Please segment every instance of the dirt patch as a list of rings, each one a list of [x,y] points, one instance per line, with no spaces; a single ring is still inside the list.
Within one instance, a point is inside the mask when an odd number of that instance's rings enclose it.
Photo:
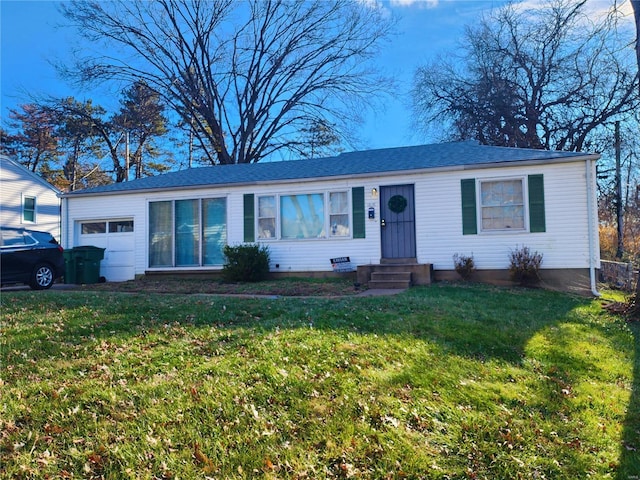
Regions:
[[[339,279],[317,279],[291,278],[251,283],[227,283],[220,280],[200,279],[174,279],[164,277],[160,279],[144,277],[140,279],[123,282],[110,282],[78,286],[83,290],[111,291],[137,293],[190,294],[237,294],[291,296],[337,296],[354,295],[361,292],[362,288],[349,280]]]

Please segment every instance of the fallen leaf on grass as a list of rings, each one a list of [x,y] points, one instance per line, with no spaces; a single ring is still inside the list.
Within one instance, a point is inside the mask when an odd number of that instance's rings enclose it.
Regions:
[[[213,473],[215,469],[212,460],[207,457],[202,451],[198,443],[196,441],[194,444],[194,456],[197,461],[203,468],[204,473],[208,474]]]

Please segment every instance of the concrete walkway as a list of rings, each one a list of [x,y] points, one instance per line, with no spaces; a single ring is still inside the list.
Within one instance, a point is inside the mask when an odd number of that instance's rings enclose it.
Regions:
[[[360,297],[376,296],[380,296],[393,295],[401,293],[407,290],[405,289],[368,289],[356,295]]]

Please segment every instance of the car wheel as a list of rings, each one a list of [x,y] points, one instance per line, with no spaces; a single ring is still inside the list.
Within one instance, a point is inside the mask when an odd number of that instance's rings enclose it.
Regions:
[[[29,284],[31,288],[36,290],[47,289],[53,285],[54,281],[54,273],[52,269],[49,265],[45,264],[39,264],[34,270]]]

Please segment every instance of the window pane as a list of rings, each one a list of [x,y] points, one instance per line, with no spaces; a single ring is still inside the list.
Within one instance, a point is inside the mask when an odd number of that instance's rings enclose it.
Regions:
[[[508,180],[506,181],[489,181],[481,183],[482,223],[482,229],[487,230],[524,229],[524,209],[522,180]]]
[[[324,194],[308,194],[304,195],[282,196],[280,201],[281,215],[281,237],[288,239],[298,238],[299,239],[324,237]]]
[[[218,199],[207,199],[202,201],[203,217],[203,265],[224,265],[224,255],[223,250],[226,243],[226,199],[220,198]]]
[[[258,197],[258,217],[271,217],[275,218],[276,214],[276,210],[275,197],[273,196],[267,196],[263,197]]]
[[[180,200],[175,202],[175,250],[176,266],[195,266],[199,265],[200,226],[199,225],[199,200]]]
[[[18,246],[25,245],[25,239],[24,235],[20,232],[9,230],[2,230],[2,246],[8,247],[13,246]]]
[[[34,210],[35,208],[35,198],[33,197],[25,197],[24,200],[24,208],[30,210]]]
[[[85,223],[82,223],[81,228],[81,234],[102,234],[106,233],[106,222],[89,222]]]
[[[330,215],[331,236],[349,236],[349,217],[346,213],[345,215]]]
[[[275,196],[258,197],[258,238],[276,238],[276,200]]]
[[[276,227],[275,223],[275,218],[266,218],[258,220],[258,224],[259,238],[263,239],[270,238],[275,238],[275,233]]]
[[[30,222],[35,222],[35,209],[36,201],[35,197],[24,197],[23,202],[23,221]]]
[[[330,219],[329,217],[330,233],[331,236],[347,236],[350,234],[349,230],[348,199],[347,192],[331,192],[329,195],[329,199]]]
[[[34,222],[35,220],[35,212],[32,210],[24,210],[23,215],[23,220],[26,222]]]
[[[109,233],[119,233],[132,232],[134,231],[133,224],[133,220],[126,221],[113,221],[109,222]]]
[[[348,197],[347,192],[332,192],[329,194],[330,202],[330,213],[333,214],[342,213],[344,214],[348,212]]]
[[[161,267],[172,266],[172,204],[169,200],[162,202],[153,202],[149,204],[149,267]]]

